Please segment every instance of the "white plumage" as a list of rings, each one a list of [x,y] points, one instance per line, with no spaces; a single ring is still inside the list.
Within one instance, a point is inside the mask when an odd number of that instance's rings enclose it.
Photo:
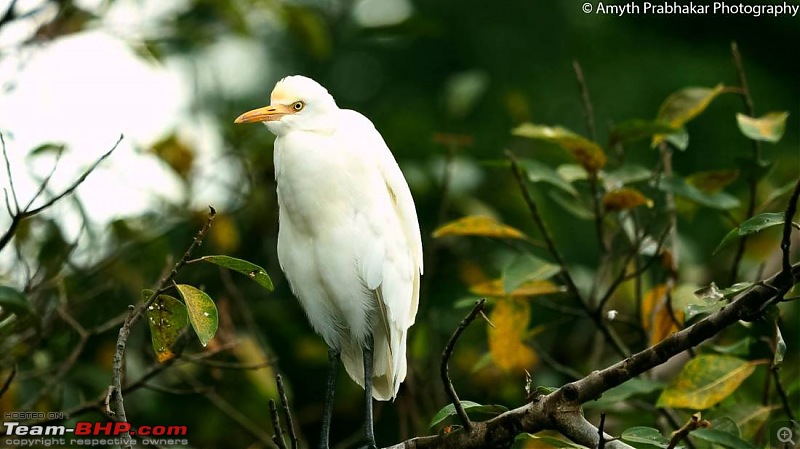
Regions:
[[[421,238],[414,203],[408,186],[390,150],[372,123],[358,112],[340,109],[325,88],[307,77],[289,76],[277,83],[271,95],[271,105],[245,113],[237,119],[237,123],[263,121],[275,135],[274,159],[279,209],[278,255],[282,269],[314,328],[331,348],[340,350],[343,363],[349,376],[363,387],[365,383],[362,350],[371,334],[374,344],[372,395],[377,400],[393,399],[406,375],[406,345],[408,329],[414,323],[418,305],[420,279],[423,269]]]

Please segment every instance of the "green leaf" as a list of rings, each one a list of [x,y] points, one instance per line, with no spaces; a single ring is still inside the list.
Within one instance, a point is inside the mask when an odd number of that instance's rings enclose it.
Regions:
[[[633,378],[603,393],[601,397],[595,401],[588,402],[583,406],[589,408],[608,407],[615,404],[619,404],[634,396],[650,394],[665,387],[664,383],[647,379]]]
[[[16,289],[9,286],[0,286],[0,311],[9,312],[21,317],[36,314],[30,303],[24,295]]]
[[[519,165],[524,169],[530,181],[534,183],[545,182],[561,189],[577,197],[578,193],[577,190],[569,183],[559,176],[557,172],[548,166],[538,161],[527,159],[519,160]]]
[[[775,226],[782,225],[784,222],[784,213],[780,212],[775,213],[762,213],[752,217],[742,223],[737,227],[730,231],[723,239],[715,250],[713,254],[715,254],[724,246],[733,239],[743,236],[759,232],[762,230]]]
[[[770,112],[758,118],[753,118],[737,112],[736,118],[738,126],[741,132],[747,137],[754,140],[770,142],[774,143],[780,141],[784,134],[786,121],[789,113],[784,111],[782,112]]]
[[[657,402],[657,407],[663,407],[684,408],[696,410],[703,410],[712,407],[733,393],[746,378],[752,374],[755,368],[755,364],[738,358],[721,355],[700,355],[689,361],[678,376],[662,393]]]
[[[186,306],[174,297],[163,294],[158,296],[146,310],[153,348],[156,354],[157,360],[162,363],[175,357],[175,355],[171,348],[179,336],[181,331],[188,323],[188,318]],[[149,290],[144,290],[141,295],[145,301],[151,296],[153,292]]]
[[[657,115],[657,120],[663,121],[676,128],[681,128],[689,121],[704,111],[707,107],[717,96],[725,91],[723,84],[719,84],[713,88],[695,87],[685,88],[671,94],[662,104]],[[678,133],[660,134],[654,135],[652,142],[653,147],[666,140],[680,150],[685,150],[688,146],[688,134],[685,129],[681,129]]]
[[[65,144],[45,143],[35,148],[28,153],[27,157],[32,157],[41,155],[45,154],[54,153],[57,155],[62,154],[66,147]]]
[[[620,187],[623,185],[633,183],[645,181],[649,179],[653,176],[652,172],[648,169],[638,164],[624,164],[616,169],[604,175],[604,179],[608,190]]]
[[[202,345],[206,346],[208,342],[216,333],[218,326],[218,312],[216,306],[211,298],[204,292],[192,286],[184,284],[178,284],[176,286],[187,307],[189,320]]]
[[[719,84],[713,88],[697,87],[690,87],[682,89],[671,94],[662,104],[657,115],[657,119],[666,123],[678,129],[704,111],[708,106],[717,96],[725,91],[723,84]],[[653,146],[657,145],[665,138],[665,134],[660,134],[653,137]]]
[[[586,170],[581,166],[577,164],[560,164],[556,169],[557,174],[563,179],[569,183],[572,183],[576,181],[588,180],[588,174]]]
[[[547,194],[555,202],[565,210],[577,218],[584,220],[594,220],[594,213],[577,198],[568,196],[559,191],[552,191]]]
[[[484,405],[469,401],[461,401],[461,404],[464,410],[468,413],[479,413],[497,415],[508,411],[507,407],[500,405]],[[453,404],[449,404],[437,412],[432,419],[428,428],[432,428],[451,416],[457,415]]]
[[[738,178],[740,171],[737,169],[726,169],[724,170],[711,170],[694,173],[686,177],[686,183],[695,187],[704,193],[709,194],[714,194],[720,191]]]
[[[752,343],[752,339],[749,337],[745,337],[731,344],[722,346],[718,345],[708,345],[711,349],[718,353],[732,356],[739,356],[743,357],[748,355],[750,351],[750,346]]]
[[[746,441],[741,439],[738,435],[711,427],[713,428],[708,428],[698,429],[692,432],[690,436],[729,448],[734,449],[756,449],[756,447]]]
[[[682,130],[677,133],[666,135],[663,139],[680,151],[684,151],[688,148],[689,142],[689,136],[688,132],[683,128],[680,129]]]
[[[529,281],[537,281],[549,279],[560,271],[560,267],[545,260],[532,255],[527,254],[515,257],[503,271],[503,287],[506,292],[513,292],[516,288]]]
[[[606,164],[606,158],[605,154],[598,144],[567,129],[562,127],[553,127],[529,123],[525,123],[512,130],[513,135],[556,144],[573,155],[584,169],[590,172],[596,172]]]
[[[695,187],[687,183],[684,179],[677,176],[663,177],[658,185],[659,189],[683,197],[696,203],[710,208],[717,209],[726,210],[738,207],[740,203],[737,198],[725,192],[718,192],[714,194],[707,194]]]
[[[663,120],[652,120],[632,119],[612,126],[609,138],[609,146],[613,146],[620,143],[631,143],[657,135],[662,134],[667,135],[681,132],[680,126],[676,127]]]
[[[639,426],[635,427],[632,427],[623,431],[620,437],[622,440],[633,443],[643,443],[663,448],[667,448],[669,444],[669,439],[663,436],[657,429],[648,427]],[[678,448],[682,448],[684,446],[675,446]]]
[[[269,276],[263,268],[250,262],[240,259],[222,255],[213,255],[200,258],[201,261],[207,262],[233,270],[243,274],[247,276],[269,291],[273,290],[273,284]]]

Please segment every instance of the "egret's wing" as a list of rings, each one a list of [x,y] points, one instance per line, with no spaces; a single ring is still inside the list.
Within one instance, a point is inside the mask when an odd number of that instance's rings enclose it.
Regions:
[[[347,136],[358,136],[356,144],[360,156],[372,162],[375,168],[366,187],[372,189],[372,206],[367,214],[360,218],[366,221],[365,234],[361,238],[362,255],[359,261],[361,276],[367,288],[375,292],[379,311],[380,328],[373,331],[375,336],[386,337],[385,345],[375,342],[375,373],[379,374],[381,358],[385,358],[387,379],[393,397],[406,374],[406,350],[407,330],[414,322],[418,306],[420,278],[423,268],[421,239],[415,206],[408,186],[399,167],[383,139],[368,119],[353,111],[343,111],[347,124]]]

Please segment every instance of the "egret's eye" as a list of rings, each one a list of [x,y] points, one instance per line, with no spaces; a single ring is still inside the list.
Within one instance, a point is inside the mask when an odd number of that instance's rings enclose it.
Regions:
[[[294,111],[297,112],[301,111],[304,107],[304,102],[300,101],[296,101],[298,102],[294,102],[291,106]]]

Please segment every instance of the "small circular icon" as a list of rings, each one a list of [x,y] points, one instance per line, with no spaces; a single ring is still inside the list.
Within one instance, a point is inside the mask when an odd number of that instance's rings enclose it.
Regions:
[[[589,14],[587,13],[591,13],[593,9],[593,5],[591,3],[587,2],[583,4],[583,12]]]
[[[782,427],[777,430],[776,436],[779,442],[784,443],[790,443],[795,444],[793,440],[793,431],[788,427]]]

